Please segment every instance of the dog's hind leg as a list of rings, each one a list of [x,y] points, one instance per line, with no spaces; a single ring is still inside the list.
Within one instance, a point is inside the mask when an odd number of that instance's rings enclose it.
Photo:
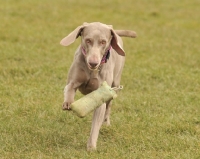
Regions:
[[[112,100],[111,100],[107,102],[106,105],[106,109],[104,119],[104,125],[105,123],[108,127],[110,124],[110,114],[112,102]]]

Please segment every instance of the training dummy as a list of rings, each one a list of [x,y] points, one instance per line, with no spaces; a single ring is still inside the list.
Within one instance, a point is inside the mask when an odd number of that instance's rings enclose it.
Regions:
[[[117,87],[112,88],[104,81],[100,87],[96,90],[84,96],[78,100],[72,103],[71,105],[71,109],[80,117],[85,117],[85,116],[96,108],[100,106],[108,101],[117,97],[115,90],[122,89],[122,86],[115,88]]]

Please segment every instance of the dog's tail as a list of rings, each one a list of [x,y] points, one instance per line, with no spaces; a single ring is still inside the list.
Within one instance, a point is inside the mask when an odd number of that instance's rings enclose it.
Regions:
[[[137,36],[136,32],[128,30],[115,30],[115,33],[119,35],[119,36],[126,37],[136,38]]]

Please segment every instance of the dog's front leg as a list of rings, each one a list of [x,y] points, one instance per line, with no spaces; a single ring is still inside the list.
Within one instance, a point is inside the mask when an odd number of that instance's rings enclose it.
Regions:
[[[98,137],[100,128],[104,120],[104,117],[106,108],[106,104],[104,102],[104,104],[97,108],[94,113],[93,116],[92,125],[89,139],[87,145],[87,150],[95,150],[96,148],[96,144]]]
[[[63,110],[70,110],[70,107],[71,103],[75,102],[74,101],[75,94],[77,89],[77,86],[73,83],[75,82],[70,82],[65,86],[64,91],[64,97]]]

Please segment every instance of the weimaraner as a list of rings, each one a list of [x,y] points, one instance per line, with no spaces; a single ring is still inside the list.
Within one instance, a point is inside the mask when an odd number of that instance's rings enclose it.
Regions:
[[[114,30],[111,25],[103,24],[99,22],[95,22],[91,23],[83,23],[83,25],[79,26],[67,36],[61,40],[60,45],[67,46],[71,44],[81,35],[81,43],[75,53],[74,60],[70,68],[68,75],[67,84],[64,90],[64,97],[63,110],[70,110],[70,105],[74,100],[75,93],[77,89],[83,94],[85,95],[95,90],[100,86],[103,81],[105,81],[112,87],[119,87],[120,83],[121,76],[125,60],[125,53],[123,49],[123,43],[120,37],[121,36],[136,38],[136,34],[134,31],[122,30]],[[87,145],[87,150],[95,150],[100,128],[104,121],[106,125],[110,125],[110,118],[109,118],[111,106],[111,100],[110,102],[105,103],[99,107],[94,111],[91,130],[89,139]]]

